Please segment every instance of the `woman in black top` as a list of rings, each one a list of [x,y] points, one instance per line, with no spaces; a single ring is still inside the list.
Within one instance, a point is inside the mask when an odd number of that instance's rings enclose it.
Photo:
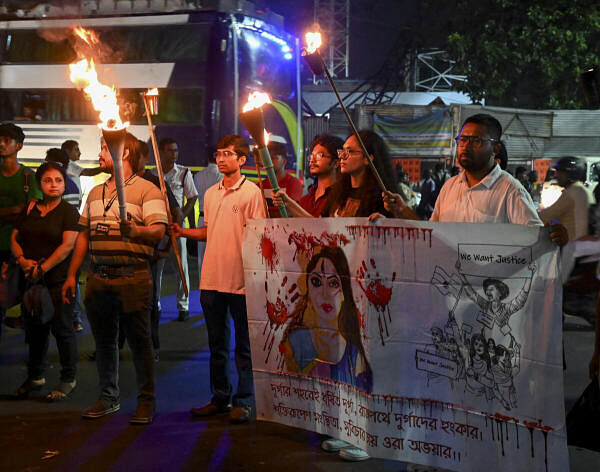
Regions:
[[[384,208],[381,190],[378,186],[377,181],[370,168],[367,159],[371,159],[387,189],[392,190],[396,188],[395,175],[393,171],[389,150],[383,139],[375,132],[368,130],[358,132],[370,156],[365,156],[355,135],[350,135],[346,140],[342,149],[338,151],[341,175],[333,187],[329,194],[328,200],[322,213],[323,217],[367,217],[374,213],[389,214]]]
[[[78,231],[78,224],[79,215],[76,208],[62,199],[65,189],[66,175],[65,170],[60,164],[53,162],[45,162],[37,170],[36,179],[44,198],[40,201],[32,202],[20,218],[11,236],[11,249],[27,280],[27,286],[40,281],[48,288],[54,308],[54,315],[51,321],[45,323],[25,310],[25,323],[26,341],[29,345],[28,376],[20,388],[12,394],[16,397],[25,397],[32,391],[41,389],[45,383],[44,370],[49,341],[49,334],[51,330],[57,343],[61,367],[61,380],[57,388],[48,395],[48,400],[60,400],[65,398],[75,386],[76,363],[78,356],[73,321],[72,305],[62,304],[61,289],[66,277],[70,257]]]

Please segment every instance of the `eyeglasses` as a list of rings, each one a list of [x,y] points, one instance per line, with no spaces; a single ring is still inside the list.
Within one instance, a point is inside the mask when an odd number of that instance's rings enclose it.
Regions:
[[[342,149],[338,149],[337,152],[339,158],[341,159],[345,159],[349,157],[353,154],[362,154],[362,151],[358,150]]]
[[[220,156],[224,156],[222,157],[229,158],[235,156],[237,156],[237,153],[233,151],[227,150],[223,151],[217,151],[213,153],[213,156],[215,159],[219,157]]]
[[[477,136],[462,135],[455,137],[455,139],[457,146],[461,145],[465,146],[470,144],[474,148],[478,148],[482,146],[486,142],[496,142],[499,140],[492,138],[485,138]]]
[[[329,158],[333,159],[335,157],[321,152],[319,153],[314,153],[309,155],[308,158],[310,160],[317,160],[319,161],[325,158]]]

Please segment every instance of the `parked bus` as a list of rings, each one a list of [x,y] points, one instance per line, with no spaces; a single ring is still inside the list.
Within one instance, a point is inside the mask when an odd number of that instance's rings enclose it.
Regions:
[[[300,123],[299,41],[283,31],[282,18],[271,13],[268,24],[257,14],[233,12],[215,6],[211,9],[161,14],[97,15],[80,18],[52,18],[15,20],[0,22],[0,121],[13,121],[25,129],[26,141],[19,158],[32,164],[43,159],[47,148],[58,147],[66,138],[79,141],[83,163],[97,162],[99,133],[97,113],[81,91],[75,88],[68,78],[68,64],[76,60],[77,56],[68,37],[71,28],[79,26],[96,31],[103,46],[114,53],[97,66],[100,81],[118,87],[120,102],[125,105],[131,133],[144,140],[150,140],[141,93],[149,88],[159,87],[159,114],[154,120],[157,139],[168,136],[178,140],[181,163],[196,170],[206,165],[208,152],[221,135],[235,133],[248,136],[237,115],[251,90],[264,90],[272,96],[275,105],[266,112],[267,129],[287,143],[292,168],[301,162],[302,141]]]

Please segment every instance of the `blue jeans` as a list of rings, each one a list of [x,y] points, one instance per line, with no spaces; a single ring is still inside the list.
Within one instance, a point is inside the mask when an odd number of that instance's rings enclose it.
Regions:
[[[71,382],[75,381],[76,367],[78,359],[77,344],[73,324],[72,304],[62,304],[61,285],[48,288],[54,305],[55,313],[53,319],[47,323],[43,324],[23,307],[25,327],[25,339],[29,346],[28,369],[28,378],[37,380],[43,378],[46,365],[46,360],[49,343],[49,335],[51,331],[56,340],[61,367],[61,382]]]
[[[207,290],[201,290],[200,299],[207,327],[210,353],[210,377],[212,398],[211,403],[222,407],[232,401],[235,406],[253,406],[254,402],[252,365],[245,295],[241,295]],[[238,376],[238,386],[237,393],[232,397],[232,387],[229,372],[229,351],[230,327],[227,312],[228,307],[233,319],[235,330],[235,360]]]
[[[81,295],[81,291],[79,281],[79,274],[77,274],[76,279],[76,290],[75,299],[73,303],[73,312],[72,321],[75,322],[82,323],[82,314]]]
[[[131,274],[112,278],[108,278],[92,272],[88,276],[84,303],[96,344],[96,359],[100,388],[100,397],[111,402],[119,401],[119,386],[118,379],[119,367],[118,338],[120,329],[126,333],[127,340],[132,352],[139,392],[138,399],[154,401],[154,364],[150,332],[150,306],[152,294],[152,279],[148,268],[134,270]]]

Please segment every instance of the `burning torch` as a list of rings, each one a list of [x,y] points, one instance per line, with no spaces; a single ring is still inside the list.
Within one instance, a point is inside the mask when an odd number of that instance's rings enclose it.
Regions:
[[[151,138],[152,145],[158,173],[161,193],[162,193],[166,208],[169,225],[169,228],[173,220],[169,205],[160,155],[152,122],[152,116],[158,114],[158,89],[154,88],[142,94],[144,99],[145,111]],[[189,290],[186,281],[185,274],[183,269],[181,257],[177,243],[176,237],[173,231],[169,229],[169,235],[177,263],[179,273],[182,283],[185,295],[189,297]]]
[[[126,130],[129,123],[121,121],[115,88],[99,83],[93,59],[83,59],[75,63],[69,65],[71,81],[88,95],[92,102],[94,109],[98,111],[101,122],[97,125],[102,129],[103,137],[113,160],[114,178],[119,207],[119,216],[122,221],[127,221],[126,201],[122,160]]]
[[[375,177],[380,188],[383,192],[387,190],[375,166],[370,158],[368,158],[369,154],[343,102],[338,92],[334,82],[319,51],[322,41],[320,32],[309,32],[305,34],[306,48],[303,49],[302,54],[312,73],[316,76],[325,74],[334,93],[356,138],[359,143],[364,154],[367,158],[368,163],[372,172]]]
[[[271,103],[270,97],[265,92],[251,92],[248,101],[239,117],[248,130],[257,145],[259,155],[267,173],[272,188],[274,192],[279,192],[280,188],[275,173],[271,157],[267,146],[268,142],[268,134],[265,129],[262,106],[267,103]],[[278,207],[282,217],[287,218],[288,216],[285,204]]]

